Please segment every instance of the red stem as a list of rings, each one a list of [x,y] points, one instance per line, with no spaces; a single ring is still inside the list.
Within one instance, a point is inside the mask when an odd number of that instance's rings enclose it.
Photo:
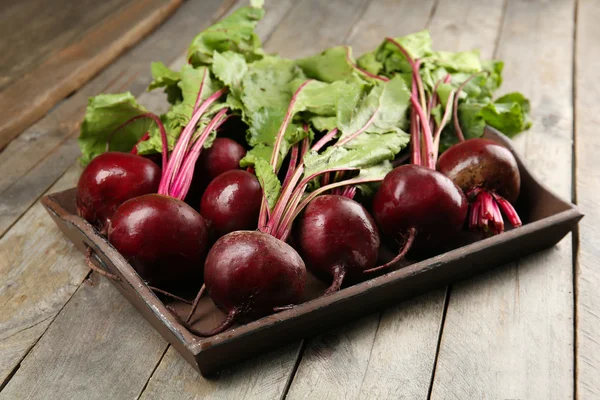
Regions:
[[[313,151],[317,151],[317,152],[329,142],[333,139],[338,132],[338,128],[334,128],[334,129],[330,131],[312,146],[311,150]]]
[[[132,148],[130,152],[131,154],[138,155],[137,147],[140,143],[145,141],[149,139],[150,135],[149,136],[149,132],[146,132],[136,143]]]
[[[298,144],[297,144],[292,147],[289,164],[286,173],[282,186],[285,187],[287,186],[295,171],[297,166],[298,156],[299,151]]]
[[[373,74],[359,67],[354,63],[350,54],[350,48],[349,46],[345,46],[346,52],[346,59],[349,64],[356,70],[361,73],[371,78],[386,82],[389,81],[389,78]]]

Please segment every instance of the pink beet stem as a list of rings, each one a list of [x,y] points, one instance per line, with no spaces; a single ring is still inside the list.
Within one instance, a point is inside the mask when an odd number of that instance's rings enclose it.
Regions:
[[[179,138],[171,155],[171,158],[166,166],[163,165],[163,176],[160,183],[158,192],[159,194],[168,195],[172,183],[175,178],[187,152],[188,145],[193,135],[196,125],[206,110],[220,97],[227,92],[227,88],[223,88],[213,94],[202,103],[192,115],[188,123],[181,133]],[[163,149],[167,146],[166,134],[163,143]]]
[[[333,139],[338,132],[338,128],[334,128],[334,129],[330,131],[312,146],[311,150],[317,152],[329,142]]]
[[[349,46],[345,46],[346,52],[346,59],[349,64],[356,70],[361,73],[371,78],[386,82],[389,81],[389,78],[373,74],[357,66],[353,61],[350,54],[350,48]]]
[[[299,145],[297,144],[293,146],[292,147],[289,164],[286,173],[282,186],[284,187],[287,185],[294,174],[297,165],[299,150]]]
[[[433,153],[434,151],[433,160],[433,164],[436,165],[439,152],[439,145],[442,131],[450,117],[450,114],[452,109],[451,105],[455,94],[452,90],[449,96],[445,111],[439,126],[436,131],[433,138]]]
[[[209,123],[193,145],[184,161],[183,160],[182,166],[171,187],[169,195],[178,199],[183,200],[187,194],[189,190],[193,176],[196,162],[201,152],[205,142],[224,116],[229,109],[225,108],[220,110],[217,114]]]
[[[357,131],[338,141],[334,146],[340,146],[345,144],[352,140],[361,134],[372,124],[381,108],[378,106],[371,117],[369,119],[365,124],[363,127],[362,127]]]
[[[193,109],[192,113],[196,112],[201,100],[202,94],[204,88],[204,84],[208,69],[209,68],[204,68],[204,71],[197,96]]]
[[[522,222],[518,214],[510,202],[505,199],[499,195],[494,193],[494,198],[500,207],[502,211],[506,216],[513,227],[517,227],[522,226]]]
[[[136,155],[138,154],[137,147],[140,143],[145,141],[149,139],[150,135],[149,136],[149,132],[146,132],[136,143],[132,148],[130,152],[132,154]]]
[[[420,121],[421,126],[424,139],[423,141],[424,143],[425,159],[424,163],[427,168],[435,169],[435,165],[433,163],[433,142],[431,133],[428,121],[426,116],[417,99],[413,96],[411,96],[411,100],[413,107],[416,111]]]

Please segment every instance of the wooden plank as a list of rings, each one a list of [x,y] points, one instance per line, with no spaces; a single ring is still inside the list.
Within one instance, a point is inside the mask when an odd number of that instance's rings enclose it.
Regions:
[[[170,20],[153,35],[143,41],[136,47],[92,80],[72,96],[10,143],[8,147],[0,154],[0,237],[64,172],[80,155],[73,138],[77,135],[88,97],[104,92],[114,93],[129,90],[136,95],[143,92],[151,79],[150,72],[150,61],[163,61],[168,65],[183,53],[192,39],[212,18],[221,16],[236,0],[187,1]]]
[[[82,284],[64,309],[54,321],[27,358],[22,362],[17,372],[0,394],[1,399],[133,399],[139,393],[166,349],[167,344],[158,333],[120,294],[114,286],[104,278],[93,275],[94,286]]]
[[[88,269],[83,262],[83,258],[61,234],[39,202],[31,208],[14,228],[0,240],[0,302],[2,309],[0,316],[0,382],[4,381],[46,329],[52,320],[72,295],[88,273]],[[80,173],[79,167],[73,166],[66,175],[49,190],[53,192],[68,189],[75,184]]]
[[[88,30],[77,35],[77,40],[64,47],[53,48],[52,53],[44,60],[36,60],[35,68],[28,71],[21,79],[17,79],[5,87],[0,94],[0,149],[4,148],[10,141],[27,127],[40,118],[55,104],[61,99],[76,90],[127,49],[132,46],[154,29],[177,9],[183,0],[134,0],[104,18]],[[74,3],[62,0],[59,4],[53,2],[52,7],[71,8],[63,3]],[[89,7],[88,14],[94,11],[95,7]]]
[[[600,290],[600,251],[597,246],[600,241],[600,203],[598,195],[600,180],[600,139],[597,133],[597,128],[600,124],[600,115],[592,110],[597,109],[600,96],[600,85],[595,77],[600,66],[600,45],[597,40],[600,30],[600,4],[593,0],[579,0],[578,7],[576,45],[576,101],[575,105],[576,121],[575,141],[576,145],[576,196],[578,205],[586,215],[579,225],[579,251],[576,268],[576,341],[577,345],[576,364],[576,388],[579,399],[600,398]]]
[[[432,398],[568,399],[573,397],[573,313],[572,246],[570,236],[553,248],[531,256],[486,275],[455,286],[451,292],[432,390]],[[497,56],[505,61],[504,91],[518,90],[530,97],[534,123],[532,130],[516,138],[515,144],[540,179],[565,199],[571,197],[572,149],[572,62],[574,1],[566,0],[538,1],[509,0]]]
[[[290,399],[313,398],[402,398],[410,399],[427,398],[436,355],[436,351],[444,307],[445,289],[423,296],[357,322],[309,342],[288,395]],[[428,24],[436,49],[453,51],[481,47],[485,57],[492,54],[502,15],[502,5],[490,0],[474,3],[468,0],[456,1],[440,1],[433,13],[434,2],[401,2],[377,1],[372,3],[353,33],[350,43],[355,44],[364,52],[379,44],[384,36],[399,36],[420,30]],[[488,17],[488,28],[482,31],[477,40],[469,41],[472,36],[480,31],[476,24],[452,25],[466,16],[476,21]],[[363,47],[365,38],[370,43],[370,47]]]
[[[1,315],[0,338],[0,382],[9,377],[77,288],[89,271],[84,265],[81,255],[64,239],[40,205],[36,203],[0,241],[0,254],[15,254],[9,258],[0,257],[0,296],[0,304],[7,304],[9,312]],[[61,385],[48,385],[47,389],[37,387],[32,395],[49,398],[69,397],[72,390],[84,390],[79,386],[75,389],[67,382],[88,381],[95,379],[97,372],[93,366],[94,358],[100,358],[104,355],[100,350],[87,361],[84,368],[81,361],[76,372],[69,367],[76,353],[69,353],[69,341],[58,341],[48,340],[49,344],[40,343],[44,350],[31,352],[10,382],[10,393],[29,393],[25,382],[59,379],[56,375],[63,369],[64,375],[60,375]],[[208,2],[186,3],[182,8],[183,12],[189,3],[193,18],[183,14],[183,20],[171,19],[164,28],[173,23],[180,32],[187,32],[184,22],[193,24],[195,34],[203,20],[192,11],[200,11],[199,5],[203,5],[205,18],[210,18]],[[135,352],[160,355],[144,365],[146,375],[140,374],[145,383],[166,348],[166,343],[160,341],[157,349],[155,341],[140,341],[148,347],[136,347]],[[80,172],[80,166],[74,164],[50,191],[57,191],[74,186]],[[80,309],[66,306],[61,315],[62,320],[56,320],[62,330],[79,319]],[[110,296],[115,303],[128,304],[119,294],[106,291],[90,300],[89,309],[95,308],[93,302],[100,303],[107,301],[103,296]],[[158,99],[164,100],[160,92],[144,93],[140,100],[145,104],[155,106]],[[37,369],[31,366],[38,364],[48,366],[59,362],[61,367],[58,372],[49,371],[41,378]],[[118,344],[121,340],[123,332],[116,328],[105,332],[106,341]],[[121,382],[122,370],[113,365],[114,373],[104,375],[105,385],[112,381]],[[110,359],[124,369],[133,356],[130,351],[125,359]],[[277,18],[270,18],[271,28],[263,26],[259,32],[268,36],[277,22]],[[276,15],[284,15],[283,1],[273,6]],[[95,316],[95,323],[100,327],[109,316],[104,314]],[[162,40],[159,33],[152,38],[157,44],[166,39],[168,45],[170,38],[167,34]],[[94,386],[89,386],[90,392],[78,397],[88,397],[103,394],[94,392]],[[56,260],[48,256],[60,251],[62,258]],[[137,395],[144,384],[134,387]],[[55,279],[43,279],[50,273]],[[54,354],[47,351],[46,346],[53,348]],[[138,329],[153,330],[149,325]],[[62,271],[70,271],[76,269],[70,275]],[[126,324],[127,317],[118,324]],[[24,307],[23,303],[26,299],[30,300]],[[123,394],[131,397],[126,389]],[[18,384],[13,384],[13,379],[17,379]],[[293,4],[289,0],[287,8]],[[54,355],[51,361],[45,360]],[[135,336],[128,333],[125,337]],[[147,79],[142,85],[147,86]],[[35,244],[41,242],[42,246]]]
[[[4,381],[18,365],[72,295],[90,270],[83,265],[83,258],[63,237],[39,203],[31,207],[0,241],[0,303],[3,311],[0,315],[0,382]],[[28,193],[31,186],[44,193],[70,165],[70,169],[48,192],[53,192],[73,187],[76,183],[81,170],[73,161],[79,153],[72,138],[69,146],[60,146],[37,167],[24,177],[19,190],[13,190],[19,200],[32,202],[36,199],[18,197]],[[144,44],[142,49],[149,53],[149,57],[159,58],[164,47],[163,41],[169,42],[176,33],[194,35],[199,28],[199,24],[206,23],[213,13],[223,14],[219,9],[222,0],[216,0],[211,3],[207,1],[186,3],[174,17]],[[139,74],[141,70],[133,63],[136,55],[143,56],[134,51],[132,56],[120,61],[120,71],[126,70],[127,61],[132,65],[132,73]],[[11,212],[9,204],[14,199],[1,197],[0,215]],[[54,111],[44,122],[48,126],[57,121]],[[146,104],[157,96],[162,97],[159,92],[155,94],[146,94]],[[104,85],[115,78],[114,73],[104,77]],[[67,111],[72,112],[81,106],[71,104]],[[98,91],[99,84],[95,79],[93,90]],[[62,127],[56,126],[52,132],[59,132]],[[144,87],[150,78],[146,72]],[[48,137],[43,132],[39,141]],[[85,105],[85,96],[81,100]]]
[[[299,348],[296,343],[221,371],[218,375],[209,379],[201,377],[171,346],[151,378],[147,387],[140,397],[141,400],[156,399],[177,399],[181,400],[206,399],[216,400],[243,399],[273,399],[280,398],[290,374],[293,369]]]

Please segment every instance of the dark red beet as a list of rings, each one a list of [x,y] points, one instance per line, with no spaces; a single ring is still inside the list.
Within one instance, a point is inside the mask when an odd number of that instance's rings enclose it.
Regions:
[[[215,234],[219,237],[231,232],[239,230],[249,230],[257,227],[258,218],[262,197],[262,192],[260,184],[254,175],[242,170],[230,170],[216,177],[207,187],[202,197],[200,209],[200,213],[204,217]]]
[[[387,174],[373,200],[373,213],[378,224],[383,233],[397,237],[406,237],[412,233],[416,238],[413,246],[422,251],[434,250],[442,246],[447,240],[460,231],[464,223],[467,211],[467,202],[464,194],[449,178],[434,170],[416,165],[402,165]]]
[[[278,307],[294,304],[300,301],[306,282],[306,270],[303,260],[293,248],[284,242],[268,234],[257,231],[236,231],[220,238],[211,249],[206,259],[204,273],[206,287],[211,298],[219,308],[230,315],[235,314],[236,318],[241,317],[256,318],[270,314]]]
[[[441,155],[438,161],[437,170],[452,179],[466,194],[474,188],[481,188],[496,193],[512,203],[516,202],[520,191],[520,176],[516,159],[508,149],[493,141],[485,139],[470,139],[453,146]]]
[[[316,275],[333,279],[333,283],[326,293],[338,291],[345,276],[358,277],[366,270],[373,268],[377,262],[380,240],[378,231],[373,219],[362,205],[346,197],[334,195],[322,195],[315,198],[306,208],[302,217],[298,222],[295,238],[299,250],[308,266]]]
[[[205,222],[201,216],[184,202],[171,197],[155,194],[151,194],[132,199],[122,204],[112,218],[108,232],[109,241],[131,264],[144,279],[152,285],[166,290],[181,291],[186,289],[197,290],[201,283],[203,268],[203,261],[206,254],[207,230]]]
[[[202,151],[199,157],[195,168],[194,175],[190,189],[186,197],[186,202],[193,207],[197,207],[204,191],[212,180],[221,174],[227,171],[240,169],[240,160],[245,156],[246,151],[240,144],[233,140],[228,138],[221,138],[217,137],[214,141],[211,147]]]
[[[81,174],[78,182],[76,200],[78,214],[89,222],[102,232],[106,231],[109,221],[119,206],[127,200],[143,195],[157,192],[161,177],[161,169],[152,161],[140,156],[127,153],[115,152],[108,152],[95,157]]]
[[[511,152],[501,145],[493,141],[485,139],[471,139],[459,143],[453,146],[440,156],[437,167],[439,171],[454,181],[464,192],[472,203],[469,221],[470,228],[482,230],[487,233],[501,233],[504,229],[504,225],[500,210],[501,208],[508,217],[513,226],[520,226],[521,222],[516,212],[510,203],[515,203],[519,195],[521,182],[518,166],[515,158]]]

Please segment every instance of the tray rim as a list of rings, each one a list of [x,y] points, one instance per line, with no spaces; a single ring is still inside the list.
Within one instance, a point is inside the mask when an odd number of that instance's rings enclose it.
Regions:
[[[338,303],[406,278],[424,273],[438,266],[441,258],[459,259],[470,253],[530,234],[549,224],[558,224],[570,221],[577,223],[584,215],[573,203],[564,200],[537,179],[513,147],[511,140],[493,128],[486,127],[486,134],[491,133],[493,138],[505,146],[515,155],[522,175],[527,174],[535,184],[564,206],[565,210],[509,231],[443,253],[372,278],[343,289],[331,295],[310,300],[295,307],[245,324],[208,338],[201,338],[194,335],[181,324],[117,250],[84,219],[65,210],[54,198],[57,194],[73,191],[74,187],[61,192],[46,194],[41,200],[42,205],[52,214],[78,229],[88,244],[98,256],[93,259],[104,269],[109,269],[102,257],[109,259],[122,277],[121,284],[125,284],[146,304],[151,307],[153,313],[174,336],[195,358],[206,349],[222,346],[258,331],[265,330],[289,320],[295,319],[319,309]]]

